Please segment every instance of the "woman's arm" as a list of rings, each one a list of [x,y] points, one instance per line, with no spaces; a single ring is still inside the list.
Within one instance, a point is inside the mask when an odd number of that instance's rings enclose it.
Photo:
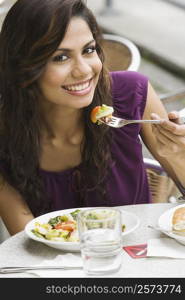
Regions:
[[[162,103],[152,87],[149,82],[148,87],[148,91],[146,107],[144,112],[143,119],[151,119],[151,114],[154,113],[154,115],[152,115],[152,119],[159,119],[163,120],[161,124],[155,125],[143,124],[141,134],[141,136],[146,146],[152,154],[160,163],[174,181],[179,183],[185,187],[185,125],[178,125],[173,122],[169,121],[167,113]]]
[[[2,219],[7,229],[11,235],[15,234],[20,231],[22,231],[27,223],[34,218],[30,210],[25,202],[21,196],[16,190],[6,183],[1,183],[0,188],[0,216]]]

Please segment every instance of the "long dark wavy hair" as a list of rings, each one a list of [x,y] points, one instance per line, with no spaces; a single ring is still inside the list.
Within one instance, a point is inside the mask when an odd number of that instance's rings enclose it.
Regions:
[[[41,119],[38,107],[38,101],[40,94],[38,86],[38,80],[43,72],[46,64],[48,60],[56,50],[64,37],[68,24],[73,16],[78,16],[84,19],[89,26],[97,45],[97,52],[103,64],[104,56],[101,47],[101,32],[93,15],[82,0],[18,0],[9,11],[3,23],[0,35],[0,172],[3,179],[20,193],[26,201],[31,210],[35,216],[50,211],[52,206],[52,201],[46,195],[39,169],[39,163],[41,152]],[[109,129],[105,126],[98,126],[92,123],[89,117],[91,109],[95,106],[105,104],[111,105],[110,88],[110,82],[108,72],[103,66],[92,103],[84,109],[85,135],[85,142],[82,151],[82,162],[78,171],[75,175],[78,180],[75,180],[76,189],[81,195],[81,205],[85,205],[85,201],[88,191],[95,189],[106,197],[104,179],[107,175],[111,158],[110,150],[111,136]]]

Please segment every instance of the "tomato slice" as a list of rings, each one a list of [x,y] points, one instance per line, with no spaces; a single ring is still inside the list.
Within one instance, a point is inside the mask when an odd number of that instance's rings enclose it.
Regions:
[[[93,108],[90,114],[90,118],[93,123],[96,123],[97,122],[96,115],[101,107],[102,106],[97,106]]]
[[[70,231],[72,232],[75,228],[75,226],[71,224],[72,225],[68,224],[64,224],[64,226],[63,224],[61,229],[65,230]]]
[[[67,222],[63,222],[55,225],[54,228],[56,229],[60,229],[69,231],[73,231],[75,229],[75,225],[73,221],[65,221]]]

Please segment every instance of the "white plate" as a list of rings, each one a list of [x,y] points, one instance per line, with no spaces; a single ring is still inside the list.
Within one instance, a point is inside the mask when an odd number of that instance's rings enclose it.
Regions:
[[[55,211],[38,217],[32,220],[28,223],[27,224],[25,228],[25,232],[28,237],[39,242],[41,242],[51,247],[65,251],[75,252],[76,251],[80,251],[80,243],[78,242],[64,242],[52,241],[40,238],[34,235],[31,230],[34,229],[35,222],[46,223],[50,220],[48,219],[55,217],[59,215],[67,214],[77,209],[83,210],[87,209],[86,207],[84,208],[77,208],[62,210]],[[125,224],[126,226],[125,230],[122,234],[122,236],[124,236],[130,233],[136,229],[139,225],[139,218],[135,215],[132,213],[122,210],[121,209],[122,219],[122,224]]]
[[[183,205],[178,205],[172,208],[171,208],[166,211],[160,216],[158,221],[158,225],[162,232],[181,243],[185,245],[185,236],[181,236],[176,234],[172,232],[172,218],[173,214],[176,209],[181,207],[185,207],[185,204],[181,204]]]

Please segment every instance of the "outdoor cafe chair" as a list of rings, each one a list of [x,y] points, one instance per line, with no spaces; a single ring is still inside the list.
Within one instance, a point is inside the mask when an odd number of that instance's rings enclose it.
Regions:
[[[103,39],[101,44],[104,51],[105,57],[105,63],[107,67],[110,71],[124,70],[137,71],[139,68],[141,60],[141,56],[139,51],[136,45],[131,41],[123,37],[117,35],[111,34],[103,34]]]

